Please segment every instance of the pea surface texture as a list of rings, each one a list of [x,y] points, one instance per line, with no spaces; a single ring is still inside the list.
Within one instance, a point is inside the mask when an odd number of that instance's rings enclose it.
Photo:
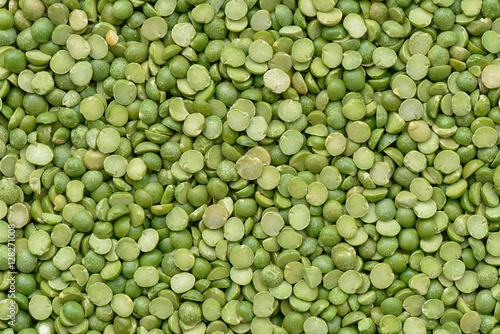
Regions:
[[[500,334],[500,0],[0,0],[0,334],[428,334]]]

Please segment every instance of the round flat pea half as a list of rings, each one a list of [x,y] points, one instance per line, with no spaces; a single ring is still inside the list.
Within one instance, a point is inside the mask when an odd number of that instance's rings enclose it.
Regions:
[[[115,151],[118,147],[120,143],[120,134],[116,129],[112,128],[104,128],[98,135],[96,144],[100,152],[105,153],[111,153]]]
[[[158,17],[150,17],[142,24],[141,31],[142,36],[150,41],[154,41],[162,38],[166,35],[168,27],[166,22],[164,18]]]
[[[158,271],[155,267],[149,266],[145,266],[143,267],[139,267],[135,272],[133,277],[138,286],[143,287],[149,287],[153,286],[158,283],[159,279],[159,275]]]
[[[290,87],[291,81],[290,77],[283,70],[276,68],[270,70],[265,73],[263,78],[265,87],[272,91],[273,93],[280,94],[286,91]]]
[[[310,222],[310,212],[307,206],[303,204],[297,204],[292,207],[289,212],[289,224],[296,230],[302,230],[306,228],[309,224]]]
[[[378,289],[385,289],[390,286],[393,282],[395,278],[394,274],[391,267],[385,263],[379,263],[373,268],[370,274],[370,279],[374,287]]]
[[[90,301],[98,306],[102,306],[106,305],[110,303],[113,297],[113,292],[109,286],[102,282],[96,282],[87,288],[87,293]]]
[[[32,297],[29,303],[29,311],[32,317],[37,320],[41,321],[49,318],[52,313],[53,308],[50,300],[47,296],[41,295],[37,295]]]
[[[297,120],[300,116],[302,113],[302,106],[299,101],[295,101],[290,99],[282,101],[278,108],[278,114],[281,120],[285,122],[293,122]]]
[[[477,128],[472,137],[472,141],[476,147],[481,148],[490,148],[497,144],[498,139],[498,135],[497,131],[493,128],[488,126],[484,126],[479,128]]]
[[[45,166],[51,162],[54,156],[54,154],[50,147],[44,144],[40,143],[37,143],[29,145],[26,151],[26,159],[31,163],[35,165]]]
[[[272,59],[273,54],[273,50],[271,46],[266,42],[263,40],[255,40],[250,46],[248,51],[249,55],[252,59],[254,61],[258,63],[263,63],[268,61]]]
[[[100,99],[91,95],[90,97],[86,98],[81,101],[80,107],[80,111],[85,118],[90,121],[95,121],[99,119],[103,116],[105,111],[105,107]]]
[[[343,58],[343,50],[340,44],[334,43],[329,43],[322,47],[322,58],[323,62],[327,67],[331,68],[335,68],[339,66],[342,62]]]
[[[191,273],[187,272],[182,272],[184,273],[179,273],[173,276],[171,280],[171,284],[170,284],[173,291],[178,294],[183,293],[193,288],[195,283],[196,279]]]
[[[182,47],[188,47],[194,38],[196,34],[196,30],[191,23],[183,22],[185,23],[179,23],[174,26],[172,30],[172,38],[174,42],[178,45]],[[166,34],[166,23],[164,27]],[[158,27],[155,28],[158,29]]]
[[[500,87],[500,66],[496,65],[487,65],[483,70],[481,74],[481,80],[485,86],[489,89],[493,89],[498,88]]]
[[[375,49],[373,53],[373,60],[376,66],[383,68],[389,68],[393,66],[396,62],[397,60],[397,56],[395,52],[391,49],[384,47],[380,47],[376,49]]]
[[[203,215],[203,221],[206,226],[210,229],[217,229],[222,227],[228,218],[228,213],[226,209],[221,205],[217,204],[213,204],[208,207],[205,211]]]
[[[304,141],[303,136],[299,131],[291,129],[293,130],[288,130],[282,134],[280,138],[279,143],[280,148],[285,155],[292,155],[296,153],[300,150],[302,146]]]
[[[449,174],[456,170],[460,167],[460,159],[457,153],[453,151],[448,150],[444,150],[437,154],[434,160],[434,167],[445,174]]]

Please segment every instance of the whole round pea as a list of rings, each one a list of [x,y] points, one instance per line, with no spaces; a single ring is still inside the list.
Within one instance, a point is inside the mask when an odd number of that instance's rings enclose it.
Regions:
[[[275,287],[279,285],[283,282],[283,271],[277,266],[271,264],[265,267],[264,267],[260,273],[260,277],[263,283],[268,286],[271,287]]]
[[[335,101],[340,100],[345,96],[346,92],[346,86],[343,80],[337,78],[330,81],[328,85],[327,92],[330,99]]]
[[[16,259],[17,268],[18,268],[20,272],[28,274],[34,271],[36,268],[38,261],[37,257],[30,252],[29,250],[25,249],[18,252]]]
[[[131,2],[127,0],[120,0],[122,1],[117,1],[113,4],[112,11],[113,15],[117,18],[123,20],[124,20],[132,16],[134,9],[134,8]]]
[[[94,220],[88,211],[84,210],[82,210],[74,215],[72,221],[71,221],[73,226],[78,231],[83,232],[87,232],[91,231],[94,226]]]
[[[65,303],[64,304],[61,310],[64,315],[65,319],[69,322],[74,325],[78,324],[83,321],[84,317],[85,316],[83,307],[77,302],[75,301],[69,301]]]
[[[185,323],[189,325],[193,325],[197,323],[201,320],[201,310],[200,306],[196,303],[191,301],[186,301],[181,304],[179,308],[179,318]]]
[[[283,326],[289,333],[294,334],[298,334],[302,332],[304,321],[305,323],[305,316],[301,313],[293,311],[287,313],[284,318],[283,321]]]
[[[419,236],[417,231],[413,228],[405,228],[407,229],[402,229],[398,235],[398,240],[400,247],[404,250],[408,251],[412,251],[418,248],[419,244]]]
[[[17,74],[26,69],[27,65],[27,60],[24,53],[20,50],[16,49],[13,49],[5,53],[4,60],[4,65],[6,69],[13,72]]]
[[[386,314],[391,314],[396,316],[400,314],[403,310],[403,305],[402,301],[398,298],[394,297],[390,297],[385,299],[384,299],[380,305],[381,310]]]
[[[437,228],[436,224],[433,220],[429,219],[430,220],[424,220],[420,221],[417,225],[417,231],[420,238],[425,239],[429,239],[433,237],[436,233],[437,232]]]
[[[5,8],[0,8],[0,30],[6,30],[12,28],[14,24],[14,18],[12,14]]]
[[[24,295],[29,295],[35,291],[36,287],[36,283],[35,279],[33,275],[21,273],[16,276],[15,281],[15,285],[17,290]]]
[[[39,43],[44,43],[50,40],[54,29],[54,25],[50,19],[45,17],[42,17],[33,23],[31,31],[31,34],[34,40]]]

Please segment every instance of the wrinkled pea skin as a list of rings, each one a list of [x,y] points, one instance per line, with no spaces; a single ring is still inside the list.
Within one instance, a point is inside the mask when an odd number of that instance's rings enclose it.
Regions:
[[[257,334],[500,334],[500,136],[500,0],[152,0],[0,0],[0,334],[204,334],[252,333]]]

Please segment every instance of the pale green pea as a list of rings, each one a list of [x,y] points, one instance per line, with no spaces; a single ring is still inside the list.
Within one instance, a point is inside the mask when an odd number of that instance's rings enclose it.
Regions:
[[[168,27],[166,22],[164,18],[158,17],[150,17],[142,24],[141,31],[142,36],[150,41],[154,41],[162,38],[166,35]],[[178,45],[181,38],[178,33],[176,28],[176,34],[172,36],[175,37],[175,41]],[[190,36],[188,31],[185,32]],[[186,26],[186,30],[190,29]],[[174,28],[175,30],[175,25]]]
[[[446,174],[451,173],[460,167],[460,159],[457,153],[453,151],[448,150],[444,150],[437,154],[434,160],[434,167],[440,171]]]
[[[471,105],[471,101],[470,97],[467,93],[463,92],[459,92],[453,96],[452,101],[452,109],[455,115],[460,116],[464,116],[468,114],[471,110],[472,106]]]
[[[225,224],[223,228],[224,233],[224,237],[226,240],[233,241],[239,241],[244,237],[245,233],[245,226],[242,221],[238,218],[234,217],[231,217]]]
[[[254,61],[258,63],[263,63],[268,61],[271,60],[271,59],[273,55],[273,51],[271,46],[263,40],[255,40],[250,46],[248,51],[249,55],[252,59]]]
[[[131,315],[134,309],[134,306],[133,301],[128,295],[121,293],[119,294],[114,295],[111,301],[111,307],[115,313],[119,316],[123,317],[127,317]]]
[[[345,136],[338,132],[333,132],[326,138],[325,143],[326,148],[329,154],[333,156],[337,156],[341,154],[345,151],[346,145],[346,140]]]
[[[136,181],[140,180],[145,176],[147,171],[147,167],[143,159],[139,158],[133,158],[129,163],[127,167],[127,176]]]
[[[113,96],[118,103],[122,105],[130,105],[135,99],[137,95],[137,89],[134,83],[126,80],[118,80],[113,87]]]
[[[476,130],[473,135],[472,140],[475,146],[479,148],[488,148],[492,147],[497,144],[498,138],[498,134],[496,130],[495,129],[488,126],[484,126],[477,129]]]
[[[363,195],[358,193],[353,193],[347,200],[345,206],[346,204],[346,209],[349,214],[350,215],[355,218],[359,218],[363,216],[368,212],[368,207],[369,209],[368,203],[366,199]]]
[[[206,226],[210,229],[217,229],[223,226],[227,220],[229,215],[226,209],[222,205],[218,204],[213,204],[208,206],[203,215],[203,221]]]
[[[310,220],[310,213],[308,207],[303,204],[297,204],[299,205],[295,205],[290,209],[289,214],[289,224],[296,230],[302,230],[306,228],[309,224]]]
[[[52,313],[53,308],[50,300],[47,296],[41,295],[33,296],[29,302],[29,311],[32,317],[37,320],[41,321],[49,318]]]
[[[180,273],[173,276],[171,280],[171,287],[173,291],[177,293],[181,293],[185,292],[189,290],[194,286],[196,278],[190,273],[186,272],[183,273]]]
[[[395,278],[394,274],[391,267],[387,264],[383,263],[379,263],[374,267],[370,273],[370,279],[374,287],[378,289],[385,289],[391,285]]]
[[[261,221],[261,225],[264,232],[269,236],[278,236],[280,231],[284,226],[284,221],[280,214],[276,212],[268,211],[270,212],[265,213],[262,218]]]
[[[90,96],[90,97],[83,99],[80,106],[80,111],[85,118],[90,121],[94,121],[97,120],[103,116],[105,111],[105,107],[100,99],[95,96]]]
[[[467,220],[467,229],[470,235],[477,239],[481,239],[485,237],[487,235],[488,231],[488,223],[485,217],[478,215],[471,215]]]
[[[460,320],[460,327],[464,333],[472,333],[476,331],[480,328],[482,320],[478,312],[474,311],[470,311],[466,313],[465,313]]]
[[[342,291],[346,293],[351,294],[355,293],[357,289],[361,287],[362,283],[362,279],[360,274],[356,271],[352,270],[348,270],[340,276],[338,283],[339,287]]]
[[[347,50],[343,55],[342,66],[347,70],[353,70],[357,68],[361,65],[362,61],[362,57],[360,53],[356,51],[351,50]]]
[[[236,161],[236,168],[239,174],[243,179],[248,180],[255,180],[259,178],[262,172],[262,164],[261,160],[256,157],[245,155]]]
[[[499,250],[497,245],[498,245],[496,241],[499,240],[500,240],[500,233],[496,232],[492,232],[488,237],[486,245],[486,249],[488,252],[490,254],[494,256],[500,256],[500,250]]]
[[[50,63],[50,67],[54,73],[59,74],[64,74],[69,72],[75,63],[75,60],[68,51],[64,50],[59,50],[51,59]]]
[[[182,47],[188,47],[194,38],[196,34],[196,30],[195,29],[191,23],[178,23],[173,27],[172,32],[172,38],[174,42],[178,45]]]
[[[73,59],[78,60],[84,59],[86,57],[90,54],[91,49],[89,43],[79,35],[72,35],[67,39],[66,44],[67,48]]]
[[[45,166],[51,162],[54,156],[54,154],[50,147],[44,144],[40,143],[35,143],[29,145],[26,151],[26,159],[31,163],[35,165]]]
[[[265,87],[271,90],[273,93],[280,94],[287,90],[290,86],[291,80],[287,73],[286,73],[280,69],[275,68],[268,71],[264,74],[263,78]]]
[[[87,40],[87,43],[88,41],[90,47],[90,51],[89,56],[93,58],[94,59],[103,59],[106,55],[108,51],[108,45],[105,40],[102,36],[96,35],[95,34],[90,36]]]
[[[327,67],[331,68],[335,68],[339,66],[342,62],[343,58],[343,52],[342,48],[340,44],[334,43],[327,43],[322,49],[322,58],[323,62]]]
[[[185,171],[189,173],[195,173],[203,169],[204,165],[204,158],[202,154],[198,151],[194,150],[190,150],[185,152],[181,155],[179,162],[181,168]]]
[[[396,53],[392,50],[384,47],[380,47],[376,49],[375,49],[373,53],[373,59],[376,66],[383,68],[389,68],[393,66],[396,62],[397,61],[397,57]]]
[[[140,253],[140,247],[132,238],[126,237],[119,240],[116,246],[116,250],[115,250],[118,257],[126,261],[132,261],[136,259],[139,255]]]
[[[148,306],[148,309],[150,313],[160,319],[167,319],[171,316],[174,311],[174,307],[172,303],[169,299],[162,297],[157,297],[150,302]]]
[[[269,317],[273,313],[275,305],[275,300],[272,294],[266,291],[263,291],[256,294],[253,301],[253,310],[254,314],[258,317]]]
[[[344,19],[343,23],[350,36],[353,38],[359,38],[363,37],[366,33],[367,32],[367,28],[364,21],[360,15],[352,13],[349,13]]]
[[[416,93],[416,86],[414,81],[409,77],[405,75],[398,75],[391,83],[391,87],[396,95],[403,99],[409,99],[414,97]]]
[[[293,130],[288,130],[284,132],[281,136],[279,140],[279,145],[282,151],[286,155],[292,155],[298,152],[302,146],[304,139],[302,134],[299,131],[291,129]]]
[[[191,87],[196,91],[201,91],[209,86],[211,81],[210,76],[208,71],[205,67],[200,65],[194,64],[188,69],[187,74],[187,79]]]
[[[420,80],[426,77],[430,63],[427,57],[421,54],[416,54],[411,56],[407,63],[406,70],[408,76],[414,80]],[[417,8],[410,12],[410,16],[413,11],[421,9]]]
[[[87,287],[87,293],[91,302],[98,306],[103,306],[109,304],[113,298],[113,293],[109,286],[102,282],[97,282]]]
[[[121,177],[125,175],[127,171],[127,169],[128,161],[122,156],[113,154],[105,158],[104,163],[104,169],[106,172],[114,177]]]
[[[38,256],[41,256],[47,252],[52,244],[50,236],[46,231],[42,230],[38,230],[33,232],[28,239],[28,248],[31,253]]]
[[[282,248],[289,249],[295,249],[299,247],[302,243],[303,239],[302,235],[289,226],[285,226],[280,232],[280,233],[277,238],[278,243]]]
[[[70,72],[70,78],[73,83],[78,86],[82,86],[84,87],[88,85],[92,79],[93,71],[91,64],[87,61],[79,61],[73,66],[69,72]]]
[[[461,261],[457,259],[446,262],[443,266],[443,273],[446,278],[451,281],[456,281],[462,278],[464,274],[466,269],[465,264]]]
[[[293,122],[297,120],[300,116],[302,113],[302,106],[300,102],[289,99],[282,102],[281,102],[278,108],[278,114],[280,118],[280,119],[286,122]]]
[[[481,74],[481,80],[485,86],[489,89],[494,89],[500,87],[500,82],[499,78],[500,70],[500,66],[496,65],[487,65],[483,70]]]
[[[337,8],[334,8],[326,12],[324,11],[318,11],[317,15],[318,21],[322,24],[326,26],[333,26],[339,23],[342,19],[343,14],[341,10]],[[363,30],[361,30],[357,32],[358,34]]]

